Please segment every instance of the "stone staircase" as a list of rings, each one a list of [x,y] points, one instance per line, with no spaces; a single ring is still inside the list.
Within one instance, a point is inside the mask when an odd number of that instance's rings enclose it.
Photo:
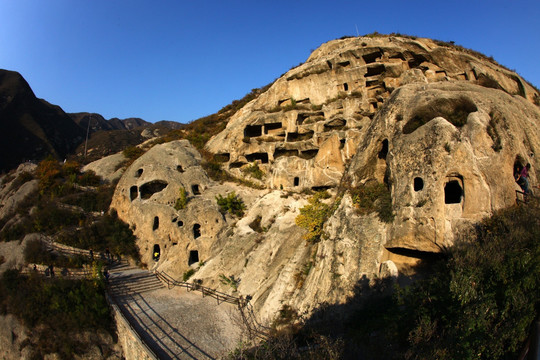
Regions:
[[[144,293],[144,292],[157,290],[165,287],[161,281],[152,273],[145,270],[139,269],[130,265],[126,262],[119,262],[110,267],[109,291],[110,295],[116,298],[123,296],[127,296]]]

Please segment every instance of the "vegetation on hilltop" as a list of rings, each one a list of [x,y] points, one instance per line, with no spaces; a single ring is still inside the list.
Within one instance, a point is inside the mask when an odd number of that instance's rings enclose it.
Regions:
[[[168,134],[157,139],[152,143],[156,144],[163,143],[181,139],[188,139],[192,145],[201,150],[209,139],[220,132],[225,128],[230,117],[231,117],[248,103],[256,98],[260,95],[268,90],[272,83],[260,88],[253,89],[240,100],[235,100],[230,104],[224,107],[216,113],[195,120],[187,124],[181,129],[170,131]]]

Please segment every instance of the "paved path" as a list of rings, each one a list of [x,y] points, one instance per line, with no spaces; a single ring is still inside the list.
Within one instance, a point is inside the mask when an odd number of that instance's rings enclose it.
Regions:
[[[148,271],[126,266],[122,266],[111,269],[110,284],[111,294],[127,316],[132,325],[155,353],[162,359],[216,359],[226,354],[237,345],[240,339],[240,317],[236,306],[225,303],[218,304],[215,299],[208,297],[203,298],[199,292],[188,292],[184,289],[178,288],[167,289],[153,274]]]

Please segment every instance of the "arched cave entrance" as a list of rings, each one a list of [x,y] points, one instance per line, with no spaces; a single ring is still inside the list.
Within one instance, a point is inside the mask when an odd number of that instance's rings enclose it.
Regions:
[[[199,261],[199,255],[197,250],[191,250],[189,254],[188,265],[189,266],[193,265],[192,264],[200,262]]]
[[[414,191],[416,191],[417,192],[422,190],[424,186],[424,182],[422,178],[418,177],[416,177],[415,176],[413,185]]]
[[[386,160],[386,159],[388,152],[389,147],[389,143],[387,139],[386,139],[382,141],[381,149],[378,154],[378,158],[381,159]]]
[[[195,239],[201,236],[201,230],[200,232],[201,227],[200,224],[194,224],[193,227],[193,231],[194,239]]]
[[[192,184],[191,187],[193,195],[199,195],[201,194],[199,185],[197,184]]]
[[[445,204],[458,204],[462,202],[463,194],[463,189],[461,183],[463,182],[458,179],[450,179],[445,185],[444,191],[445,195]]]
[[[160,257],[160,246],[157,244],[156,243],[153,247],[152,259],[155,261],[159,261]]]

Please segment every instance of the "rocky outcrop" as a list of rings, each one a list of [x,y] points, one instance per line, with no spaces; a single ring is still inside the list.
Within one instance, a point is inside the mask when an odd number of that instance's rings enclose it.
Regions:
[[[216,241],[218,235],[226,226],[226,219],[219,210],[215,197],[219,194],[224,195],[236,189],[233,185],[221,185],[210,180],[201,166],[201,156],[187,141],[183,140],[155,146],[133,163],[126,171],[118,183],[111,206],[118,211],[118,215],[132,226],[137,237],[142,259],[149,267],[156,267],[179,276],[191,266],[195,266],[210,257],[210,250]],[[185,189],[187,196],[187,205],[183,208],[176,205],[181,189]],[[249,194],[249,190],[244,189],[240,195],[245,194],[244,199],[248,201],[257,194]],[[154,257],[155,252],[159,254],[159,261]]]
[[[271,188],[299,189],[336,186],[340,181],[347,163],[352,159],[362,138],[370,135],[368,131],[375,115],[394,91],[402,86],[413,83],[426,84],[445,82],[465,82],[491,88],[496,88],[509,95],[516,95],[531,102],[540,102],[538,92],[516,74],[475,53],[425,39],[414,39],[398,37],[360,37],[332,41],[315,50],[306,62],[283,75],[265,92],[234,115],[230,120],[226,129],[208,142],[207,149],[223,160],[224,169],[238,176],[251,162],[258,162],[267,175],[264,183]]]
[[[537,183],[535,172],[539,165],[534,155],[540,151],[540,113],[538,108],[520,96],[511,96],[503,91],[481,87],[465,82],[442,82],[430,84],[413,84],[399,87],[370,124],[370,137],[364,138],[357,150],[357,154],[348,171],[354,185],[374,179],[387,182],[391,189],[396,218],[391,227],[386,247],[393,250],[398,248],[434,252],[451,245],[454,234],[461,224],[479,220],[496,210],[514,204],[516,200],[515,190],[520,190],[514,180],[514,167],[517,162],[532,163],[531,182]],[[385,155],[381,156],[383,147]]]
[[[86,165],[82,168],[82,171],[85,172],[90,170],[95,172],[99,176],[103,179],[109,182],[112,182],[120,178],[124,171],[124,167],[122,166],[126,159],[122,152],[116,154],[110,155],[90,163]]]
[[[255,190],[231,183],[219,184],[209,179],[200,165],[200,155],[184,141],[158,145],[133,163],[120,180],[111,206],[135,229],[143,259],[150,267],[166,270],[178,278],[191,268],[195,273],[192,277],[207,286],[243,296],[249,295],[259,317],[270,322],[282,305],[289,305],[307,315],[323,303],[345,302],[361,281],[407,274],[423,258],[452,245],[457,231],[499,209],[515,203],[517,186],[514,180],[514,168],[519,163],[532,165],[531,182],[537,184],[539,163],[536,156],[540,150],[540,113],[538,92],[516,74],[475,53],[429,40],[394,37],[363,37],[332,41],[318,48],[305,63],[287,72],[266,91],[233,115],[225,129],[208,142],[207,148],[230,174],[263,184],[266,190]],[[334,196],[326,201],[334,210],[326,222],[319,243],[308,243],[301,237],[306,231],[295,224],[295,219],[307,201],[306,189],[327,189]],[[362,214],[357,211],[350,189],[376,182],[385,184],[391,195],[394,220],[384,224],[375,213]],[[216,195],[235,191],[247,204],[246,214],[240,219],[221,214],[215,200]],[[186,209],[174,209],[180,186],[187,190],[190,198]],[[160,259],[152,258],[156,249]]]

